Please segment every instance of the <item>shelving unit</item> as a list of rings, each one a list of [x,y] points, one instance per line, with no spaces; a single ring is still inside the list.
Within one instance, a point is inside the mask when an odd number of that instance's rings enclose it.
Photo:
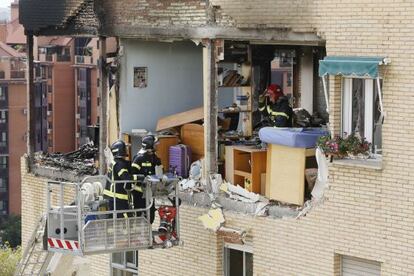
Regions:
[[[254,147],[244,146],[231,146],[226,148],[226,162],[228,158],[230,163],[226,164],[226,174],[230,174],[233,176],[228,178],[232,182],[241,186],[252,192],[263,194],[265,192],[262,187],[264,187],[264,183],[262,183],[262,174],[266,173],[266,150],[262,149],[258,149]]]
[[[236,103],[240,110],[235,110],[233,111],[220,109],[219,114],[239,114],[239,122],[237,130],[241,132],[244,137],[252,137],[252,114],[253,110],[252,85],[251,49],[249,44],[238,42],[230,41],[225,43],[224,48],[224,60],[218,63],[219,71],[223,72],[218,76],[219,84],[218,90],[220,94],[223,93],[233,93],[232,102],[227,104],[229,105]]]

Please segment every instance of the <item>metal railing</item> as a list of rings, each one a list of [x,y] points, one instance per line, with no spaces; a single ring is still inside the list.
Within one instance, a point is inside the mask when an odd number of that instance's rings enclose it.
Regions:
[[[21,70],[12,70],[11,69],[10,74],[11,79],[24,79],[25,77],[25,71]]]
[[[59,62],[67,62],[71,61],[71,56],[69,55],[57,55],[56,60]]]
[[[153,195],[162,195],[158,186],[163,180],[146,178],[141,184],[144,190],[145,202],[145,208],[118,210],[116,205],[118,201],[113,198],[113,210],[95,210],[90,206],[102,203],[106,204],[104,199],[101,203],[99,200],[87,201],[83,189],[84,184],[98,182],[103,188],[107,182],[117,185],[123,185],[130,182],[134,188],[138,181],[112,181],[105,176],[92,176],[86,178],[80,183],[49,181],[47,185],[48,238],[51,245],[56,239],[56,246],[48,247],[50,251],[83,256],[94,254],[118,252],[153,248],[153,235],[152,226],[149,220],[150,212],[153,202]],[[176,242],[174,246],[179,244],[179,216],[178,207],[175,219]],[[178,206],[178,179],[169,184],[174,186],[176,206]],[[78,248],[73,244],[78,243]]]
[[[75,56],[75,63],[78,64],[86,64],[90,65],[93,64],[93,58],[92,56],[76,55]]]

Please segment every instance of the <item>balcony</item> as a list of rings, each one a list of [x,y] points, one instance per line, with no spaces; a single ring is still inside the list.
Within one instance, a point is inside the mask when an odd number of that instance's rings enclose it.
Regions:
[[[42,62],[53,62],[54,60],[54,55],[52,54],[47,54],[41,53],[43,54],[39,54],[39,61]]]
[[[76,55],[75,58],[75,64],[82,65],[93,65],[93,58],[92,56]]]
[[[57,62],[70,62],[71,60],[71,56],[69,55],[57,55],[57,59],[56,57]]]
[[[54,53],[52,54],[39,54],[39,61],[42,62],[70,62],[71,60],[71,56],[66,54],[62,55],[61,55]]]
[[[13,79],[25,79],[25,71],[23,70],[11,70],[10,73],[10,78]]]

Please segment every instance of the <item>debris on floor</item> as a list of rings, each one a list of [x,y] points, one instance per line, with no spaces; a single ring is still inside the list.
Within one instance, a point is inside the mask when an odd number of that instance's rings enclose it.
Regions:
[[[45,153],[39,152],[35,154],[34,160],[35,164],[40,165],[46,167],[51,167],[56,168],[60,170],[67,170],[75,172],[78,175],[96,175],[98,172],[95,162],[95,157],[99,149],[91,144],[86,144],[81,146],[78,150],[72,152],[66,153]]]
[[[265,199],[264,198],[258,194],[251,192],[250,192],[239,185],[236,186],[228,182],[225,181],[224,180],[220,186],[220,190],[226,193],[230,198],[241,201],[246,202],[254,203]]]
[[[181,191],[190,191],[191,193],[196,192],[201,192],[205,190],[205,181],[202,177],[202,162],[203,161],[200,160],[193,162],[190,167],[189,175],[189,179],[184,179],[178,183]]]

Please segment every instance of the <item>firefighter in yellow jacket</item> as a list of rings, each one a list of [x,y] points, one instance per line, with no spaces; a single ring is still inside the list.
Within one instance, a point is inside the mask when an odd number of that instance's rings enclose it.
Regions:
[[[111,151],[113,155],[114,160],[111,166],[108,170],[108,178],[112,181],[132,181],[133,179],[130,172],[130,166],[129,162],[125,159],[126,155],[126,146],[124,142],[120,140],[118,140],[111,145]],[[129,209],[129,205],[128,192],[131,188],[131,182],[119,183],[115,183],[108,181],[107,182],[104,192],[104,198],[108,200],[110,210],[125,210]],[[126,213],[118,214],[117,217],[127,217]]]

